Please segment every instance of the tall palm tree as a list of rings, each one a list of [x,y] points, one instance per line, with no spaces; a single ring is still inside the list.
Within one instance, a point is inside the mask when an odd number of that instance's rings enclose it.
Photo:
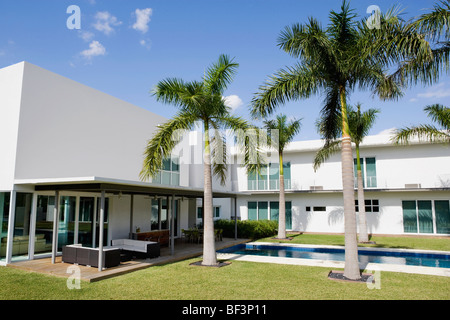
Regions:
[[[204,145],[204,160],[203,164],[204,172],[204,227],[203,258],[202,265],[213,266],[217,264],[214,235],[212,184],[212,172],[220,178],[221,184],[225,183],[227,167],[226,158],[226,149],[223,144],[224,138],[219,129],[226,128],[236,132],[245,131],[250,127],[242,118],[230,115],[230,108],[225,105],[223,93],[232,80],[239,65],[226,55],[221,55],[218,60],[207,69],[201,81],[186,82],[176,78],[170,78],[160,81],[152,92],[156,100],[168,104],[173,104],[179,109],[177,114],[170,120],[159,126],[156,132],[146,146],[144,163],[140,176],[142,180],[146,180],[156,175],[161,168],[163,159],[169,157],[177,142],[173,137],[181,131],[186,132],[194,129],[198,122],[203,123]],[[246,163],[248,168],[253,167],[252,163]],[[246,139],[237,139],[241,141]]]
[[[264,126],[268,131],[271,136],[277,129],[277,139],[271,139],[274,144],[273,147],[278,151],[279,161],[279,208],[278,231],[278,239],[286,239],[286,224],[285,189],[283,152],[288,143],[292,141],[297,133],[300,131],[301,121],[293,119],[288,122],[286,115],[279,115],[273,120],[264,120]]]
[[[392,99],[401,96],[401,86],[394,78],[387,75],[384,71],[390,63],[403,59],[414,52],[407,50],[410,38],[402,44],[398,43],[398,50],[387,50],[385,46],[380,45],[387,29],[398,28],[391,21],[398,22],[395,18],[382,16],[380,30],[371,31],[366,24],[354,21],[356,17],[345,0],[339,12],[331,11],[329,28],[323,29],[318,21],[312,18],[305,24],[296,24],[286,28],[279,38],[279,46],[288,53],[300,60],[297,65],[278,72],[262,85],[252,102],[252,113],[254,117],[265,116],[273,112],[278,105],[290,100],[304,99],[318,93],[323,93],[325,97],[324,106],[321,111],[327,140],[335,139],[340,128],[342,133],[341,157],[345,224],[345,265],[344,276],[350,279],[361,279],[358,260],[354,193],[353,160],[347,112],[347,97],[357,86],[362,89],[369,89],[381,99]],[[375,35],[382,38],[375,43],[374,39]],[[341,123],[337,126],[337,117],[341,117]],[[415,37],[414,41],[420,41],[420,37]]]
[[[379,110],[375,109],[370,109],[361,113],[361,104],[357,104],[357,109],[355,110],[350,106],[348,106],[348,120],[351,139],[355,146],[356,156],[357,190],[359,208],[358,212],[359,230],[359,242],[364,243],[369,241],[367,227],[365,207],[364,185],[363,183],[360,153],[360,146],[363,140],[368,134],[374,123]],[[314,161],[314,170],[317,170],[321,164],[333,154],[339,151],[341,144],[341,140],[339,139],[326,143],[316,154]],[[319,131],[321,131],[319,121]]]
[[[422,140],[426,140],[432,143],[443,143],[450,144],[450,108],[439,104],[434,104],[424,108],[424,110],[431,119],[439,124],[441,128],[432,125],[426,124],[410,127],[408,127],[396,130],[395,134],[392,140],[395,144],[408,144],[415,137]]]

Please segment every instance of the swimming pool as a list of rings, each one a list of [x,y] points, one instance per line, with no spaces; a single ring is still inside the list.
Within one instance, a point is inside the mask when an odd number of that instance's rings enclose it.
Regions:
[[[262,256],[275,257],[322,260],[329,261],[345,261],[345,253],[343,248],[320,247],[316,246],[309,247],[303,246],[285,246],[266,244],[249,243],[238,245],[218,251],[218,253],[226,253],[240,255]],[[396,250],[384,250],[368,248],[360,248],[358,251],[359,262],[368,263],[389,264],[407,266],[416,266],[440,268],[450,268],[450,254],[438,253],[426,253],[422,251]]]

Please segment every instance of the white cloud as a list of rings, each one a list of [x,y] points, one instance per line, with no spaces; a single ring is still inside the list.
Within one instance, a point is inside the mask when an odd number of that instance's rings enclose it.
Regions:
[[[426,92],[417,94],[418,99],[419,98],[430,99],[436,99],[450,97],[450,88],[447,88],[445,83],[441,83],[439,84],[434,86],[428,89]]]
[[[392,135],[397,130],[394,126],[394,128],[391,128],[383,130],[375,135]]]
[[[85,42],[89,42],[94,38],[95,34],[89,31],[80,31],[79,33],[79,37],[85,41]]]
[[[151,47],[151,41],[148,39],[143,39],[139,41],[140,45],[148,49],[152,48]]]
[[[243,105],[243,101],[236,95],[231,95],[229,96],[223,97],[225,101],[225,105],[229,107],[234,111]]]
[[[93,57],[98,56],[104,55],[106,54],[106,50],[104,46],[100,43],[97,41],[92,41],[89,45],[89,49],[87,49],[81,52],[81,55],[86,58],[88,59],[92,59]]]
[[[132,28],[145,34],[148,30],[149,29],[148,25],[150,21],[150,17],[152,14],[152,10],[151,8],[148,8],[144,9],[137,9],[135,10],[136,18],[136,23],[133,24]]]
[[[105,11],[103,12],[98,12],[95,16],[96,21],[93,25],[95,29],[104,33],[108,35],[114,31],[113,27],[118,26],[122,24],[122,22],[118,20],[115,16],[112,16],[109,12]]]

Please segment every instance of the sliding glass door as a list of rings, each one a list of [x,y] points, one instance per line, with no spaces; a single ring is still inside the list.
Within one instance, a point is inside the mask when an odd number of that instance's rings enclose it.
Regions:
[[[450,234],[450,202],[447,200],[408,200],[406,201],[402,201],[403,218],[404,233],[425,233]]]
[[[19,193],[19,191],[16,195],[16,199],[15,214],[14,223],[12,251],[12,257],[27,257],[29,254],[29,247],[31,218],[32,196],[34,196],[30,193]]]
[[[55,196],[39,195],[37,198],[36,221],[35,241],[34,250],[34,254],[42,254],[51,253],[52,249],[53,229],[53,219],[55,204]]]
[[[78,228],[78,243],[86,247],[93,247],[94,243],[93,242],[94,218],[95,202],[95,197],[80,197],[79,211]]]
[[[6,259],[7,238],[8,232],[9,215],[10,205],[10,200],[11,192],[0,192],[0,261],[5,261]]]

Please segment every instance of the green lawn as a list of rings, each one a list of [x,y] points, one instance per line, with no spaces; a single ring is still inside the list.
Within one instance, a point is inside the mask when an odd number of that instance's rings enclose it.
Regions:
[[[82,282],[79,290],[75,289],[69,290],[64,279],[4,267],[0,267],[0,299],[27,300],[37,299],[42,300],[58,299],[63,300],[92,300],[97,299],[116,300],[141,299],[164,300],[274,300],[278,299],[289,300],[315,300],[319,299],[332,300],[337,299],[362,300],[407,300],[411,299],[428,300],[450,300],[450,278],[444,277],[381,272],[381,289],[369,289],[365,283],[353,283],[333,281],[327,278],[329,268],[283,265],[234,261],[226,267],[214,268],[191,266],[190,263],[199,259],[191,259],[175,263],[153,267],[94,283]],[[417,245],[440,250],[448,249],[449,239],[415,239],[413,243],[407,238],[374,239],[382,245],[391,245],[397,247]],[[339,244],[340,239],[330,236],[298,235],[293,241],[299,243],[309,238],[308,242],[320,242],[330,244]]]

